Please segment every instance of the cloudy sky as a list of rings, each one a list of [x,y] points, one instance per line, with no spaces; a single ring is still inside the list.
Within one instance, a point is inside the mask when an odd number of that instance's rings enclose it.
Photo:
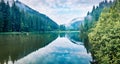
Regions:
[[[48,16],[53,20],[59,24],[66,24],[70,23],[72,19],[77,18],[83,19],[83,18],[87,13],[87,12],[92,10],[93,5],[98,5],[99,3],[100,2],[104,0],[18,0],[20,1],[34,9],[40,12],[41,13],[42,13]]]

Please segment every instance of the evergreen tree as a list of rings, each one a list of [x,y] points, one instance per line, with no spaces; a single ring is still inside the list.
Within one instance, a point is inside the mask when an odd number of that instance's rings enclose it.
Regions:
[[[98,21],[99,17],[101,14],[101,13],[105,7],[109,8],[112,4],[113,3],[109,2],[104,1],[98,4],[100,5],[96,7],[94,5],[92,11],[87,13],[87,15],[84,19],[84,24],[82,28],[82,29],[80,29],[80,35],[82,35],[84,34],[84,37],[80,37],[85,40],[82,40],[85,42],[86,40],[89,44],[88,33],[89,33],[91,28],[95,26],[93,25],[97,22],[95,21]],[[82,31],[83,28],[85,30],[83,31]]]
[[[4,2],[5,1],[1,0],[0,5],[0,32],[3,31],[3,26],[4,28],[3,23],[4,25],[3,18],[3,10]]]
[[[46,16],[32,9],[25,5],[27,9],[20,9],[23,7],[19,7],[18,4],[22,4],[21,2],[17,1],[13,1],[13,3],[11,7],[8,2],[6,3],[5,4],[4,0],[1,0],[0,5],[0,32],[15,32],[28,31],[26,32],[30,31],[28,32],[33,31],[51,31],[57,29],[58,29],[58,25],[49,18]]]
[[[20,21],[21,17],[20,15],[21,15],[19,8],[15,5],[15,1],[12,6],[12,13],[11,11],[12,15],[12,31],[18,31],[18,33],[21,29],[21,19]]]
[[[96,60],[98,64],[120,64],[120,0],[116,0],[114,4],[111,8],[105,8],[102,13],[97,23],[96,23],[94,28],[92,28],[90,33],[89,34],[89,38],[91,46],[92,44],[91,48],[91,51],[93,56],[93,60],[94,59]]]
[[[0,5],[0,22],[1,26],[0,24],[0,30],[3,31],[4,29],[3,30],[4,26],[4,21],[7,21],[4,19],[6,19],[5,15],[6,16],[5,4],[4,0],[1,0]]]
[[[3,14],[4,18],[3,16],[4,22],[3,20],[4,24],[2,25],[4,25],[3,30],[4,32],[8,32],[9,30],[9,25],[10,21],[9,23],[10,17],[10,9],[8,1],[6,5],[4,2],[4,9],[2,10],[4,10]]]

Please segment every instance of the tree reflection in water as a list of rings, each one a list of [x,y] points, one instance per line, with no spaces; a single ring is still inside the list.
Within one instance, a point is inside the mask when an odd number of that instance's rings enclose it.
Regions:
[[[6,34],[8,35],[4,34],[0,34],[0,62],[1,64],[8,63],[9,60],[13,61],[12,62],[13,64],[15,60],[16,61],[21,58],[25,56],[34,51],[38,50],[38,49],[47,45],[57,38],[59,36],[55,33],[40,33],[38,34],[31,34],[27,35],[21,34],[23,35],[19,34],[20,35],[16,34],[18,35],[12,34]]]
[[[87,53],[86,48],[86,46],[81,41],[79,37],[79,33],[66,33],[62,32],[64,33],[39,33],[31,34],[33,33],[27,34],[16,34],[18,35],[12,34],[0,34],[0,63],[2,64],[6,63],[11,64],[9,63],[20,64],[41,64],[39,63],[46,64],[67,64],[65,63],[70,64],[89,64],[89,62],[91,59],[91,55]]]

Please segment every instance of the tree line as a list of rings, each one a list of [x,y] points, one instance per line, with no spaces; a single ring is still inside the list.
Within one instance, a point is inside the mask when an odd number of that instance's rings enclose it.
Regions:
[[[92,32],[90,30],[93,26],[94,28],[94,25],[98,20],[103,10],[103,9],[107,7],[108,8],[114,3],[111,1],[108,2],[107,0],[100,2],[98,6],[95,7],[94,5],[92,11],[87,13],[86,17],[84,19],[84,23],[80,25],[80,37],[82,41],[83,42],[88,45],[89,45],[89,37],[88,36],[89,32]],[[89,51],[90,45],[88,48],[88,53]]]
[[[1,0],[0,5],[0,32],[19,32],[26,31],[24,32],[39,31],[50,31],[58,29],[58,26],[55,22],[45,15],[38,12],[32,9],[27,6],[26,7],[30,9],[28,10],[23,9],[18,6],[17,7],[17,3],[22,3],[18,1],[14,2],[16,1],[14,1],[11,7],[9,4],[9,2],[5,3],[4,0]]]
[[[120,0],[116,0],[112,3],[114,4],[109,8],[104,8],[104,9],[101,14],[99,20],[98,18],[98,22],[93,26],[95,27],[91,28],[91,32],[89,34],[89,38],[91,46],[91,50],[93,57],[93,58],[95,61],[95,63],[100,64],[120,64]]]

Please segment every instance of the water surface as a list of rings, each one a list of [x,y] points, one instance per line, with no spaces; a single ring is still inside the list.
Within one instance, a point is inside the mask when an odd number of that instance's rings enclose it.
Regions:
[[[0,34],[0,63],[3,64],[7,63],[10,64],[41,64],[90,64],[91,57],[90,53],[87,53],[86,47],[83,42],[79,42],[81,41],[79,37],[79,33],[39,33],[35,34],[15,34]]]

